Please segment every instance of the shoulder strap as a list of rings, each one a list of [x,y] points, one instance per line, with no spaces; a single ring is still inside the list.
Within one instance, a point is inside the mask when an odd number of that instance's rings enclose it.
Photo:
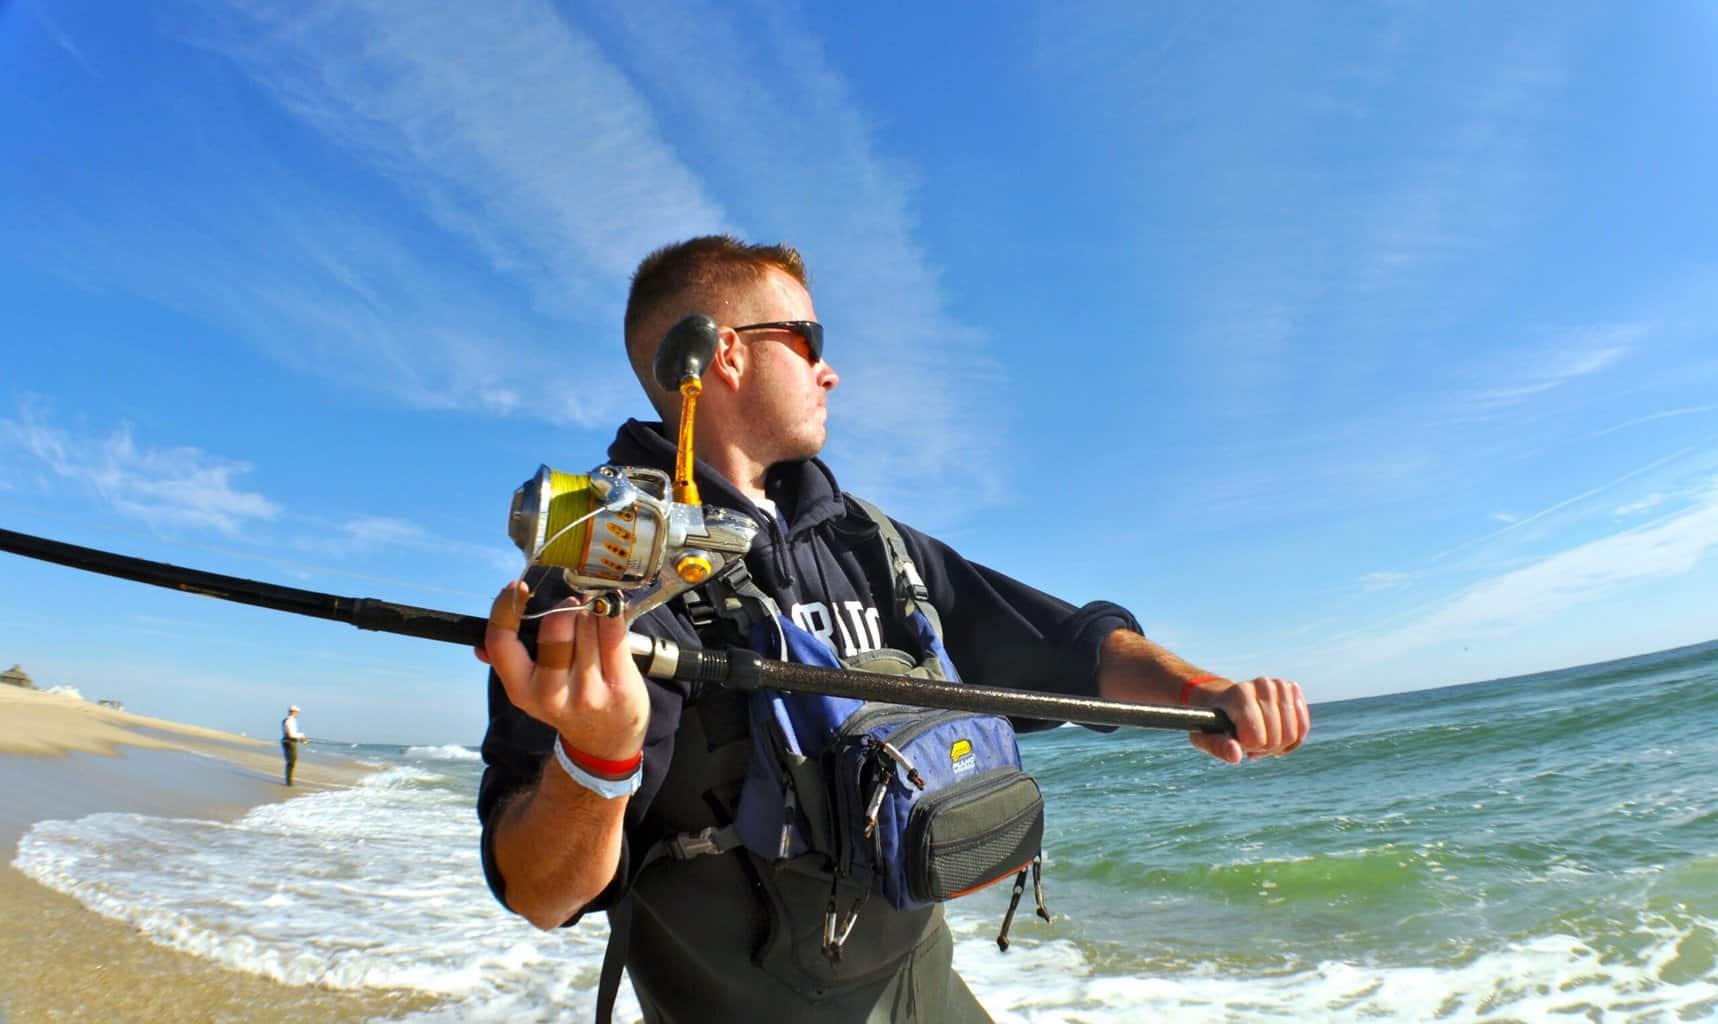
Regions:
[[[610,933],[601,968],[595,1010],[595,1024],[611,1024],[614,1004],[617,998],[629,943],[633,915],[632,894],[629,889],[608,911]]]
[[[690,615],[694,629],[707,644],[706,629],[720,619],[733,624],[741,637],[749,637],[756,623],[769,621],[780,612],[775,600],[763,591],[752,578],[743,560],[735,559],[719,574],[700,586],[687,590],[680,598]]]
[[[929,599],[929,590],[924,583],[910,554],[904,539],[892,521],[879,507],[867,500],[849,493],[848,496],[877,524],[891,568],[891,579],[897,611],[902,621],[910,621],[915,609],[923,614],[938,638],[942,637],[942,626],[937,612]]]

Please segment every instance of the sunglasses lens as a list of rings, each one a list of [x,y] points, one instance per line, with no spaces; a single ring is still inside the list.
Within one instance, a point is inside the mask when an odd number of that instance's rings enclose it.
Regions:
[[[768,329],[786,332],[793,336],[792,348],[814,366],[822,360],[823,346],[823,328],[820,323],[813,321],[781,321],[737,326],[732,330],[739,332]]]
[[[809,351],[808,360],[814,364],[822,360],[823,346],[823,328],[821,324],[816,322],[804,322],[800,328],[800,335],[803,339]]]

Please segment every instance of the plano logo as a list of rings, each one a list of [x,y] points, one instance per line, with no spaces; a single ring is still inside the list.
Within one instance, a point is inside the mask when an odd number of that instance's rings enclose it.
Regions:
[[[977,764],[977,759],[971,742],[966,739],[959,739],[950,747],[950,757],[953,773],[958,775],[976,768]]]

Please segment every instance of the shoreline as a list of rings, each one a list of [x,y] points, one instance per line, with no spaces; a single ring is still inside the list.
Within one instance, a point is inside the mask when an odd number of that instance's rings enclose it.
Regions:
[[[434,997],[402,990],[344,991],[281,984],[154,943],[131,926],[103,916],[13,867],[20,839],[37,822],[112,812],[230,821],[263,804],[357,784],[372,768],[310,749],[300,758],[293,788],[282,784],[279,744],[109,708],[67,696],[0,685],[0,919],[0,1012],[0,1022],[27,1024],[33,1021],[103,1019],[152,1024],[196,1019],[235,1022],[317,1021],[344,1024],[383,1019],[435,1004]]]

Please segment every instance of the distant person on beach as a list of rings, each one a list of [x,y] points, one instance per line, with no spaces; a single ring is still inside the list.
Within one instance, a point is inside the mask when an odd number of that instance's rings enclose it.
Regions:
[[[969,1024],[991,1019],[952,967],[953,940],[939,902],[905,910],[874,894],[857,909],[851,879],[831,869],[852,845],[833,851],[810,818],[780,818],[778,855],[767,857],[749,839],[737,844],[741,792],[757,792],[748,768],[789,764],[788,752],[772,747],[774,720],[753,714],[745,694],[714,686],[642,678],[629,652],[626,621],[579,610],[541,617],[532,647],[519,638],[520,618],[570,601],[560,571],[535,571],[500,592],[479,657],[491,665],[484,774],[478,799],[483,870],[498,900],[542,929],[572,924],[591,911],[607,912],[613,941],[598,990],[599,1017],[610,1006],[623,962],[646,1020]],[[952,668],[973,684],[1137,702],[1218,708],[1236,724],[1235,735],[1194,734],[1193,746],[1230,764],[1290,753],[1311,728],[1307,703],[1297,683],[1270,676],[1236,681],[1198,668],[1144,637],[1133,613],[1103,600],[1077,607],[959,555],[942,542],[891,520],[842,490],[818,455],[826,440],[826,398],[840,378],[827,361],[800,254],[788,246],[750,245],[722,235],[694,239],[653,252],[634,274],[624,321],[628,357],[663,423],[626,422],[608,451],[611,463],[673,471],[679,397],[654,384],[654,354],[669,328],[690,314],[705,313],[719,324],[717,347],[704,368],[696,428],[697,480],[704,503],[744,513],[761,527],[745,560],[744,598],[675,599],[636,619],[631,629],[687,647],[813,644],[790,649],[797,661],[820,657],[927,674]],[[789,789],[824,798],[835,791],[819,761],[801,756]],[[963,740],[942,751],[957,774],[972,745]],[[743,614],[773,608],[749,635]]]
[[[300,708],[295,705],[290,707],[286,716],[281,722],[282,734],[281,743],[284,760],[284,784],[292,787],[294,774],[299,754],[299,746],[307,742],[307,738],[301,730],[298,718]]]

